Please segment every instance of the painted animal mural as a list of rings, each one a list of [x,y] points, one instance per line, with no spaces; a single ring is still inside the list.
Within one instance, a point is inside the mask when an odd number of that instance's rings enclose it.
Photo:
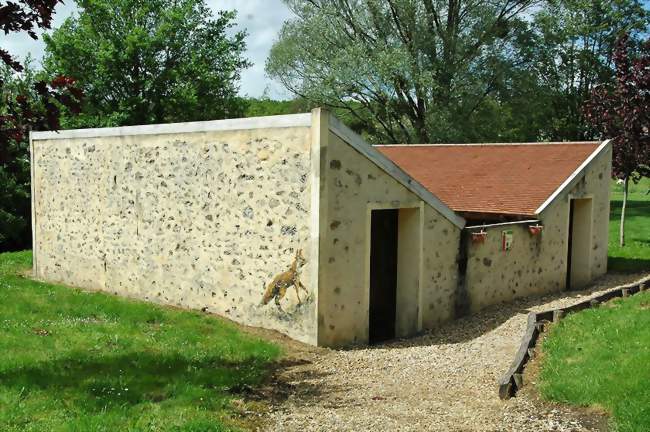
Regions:
[[[306,264],[306,260],[302,254],[302,249],[298,249],[296,253],[295,258],[288,271],[286,271],[277,275],[267,286],[263,296],[261,304],[264,305],[268,304],[273,298],[276,305],[282,312],[280,302],[285,296],[288,288],[292,286],[295,288],[298,304],[302,303],[299,293],[300,288],[309,296],[309,292],[300,280],[300,269]]]

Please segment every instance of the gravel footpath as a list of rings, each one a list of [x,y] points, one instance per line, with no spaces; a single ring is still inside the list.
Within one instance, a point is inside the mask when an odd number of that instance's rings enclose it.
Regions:
[[[283,397],[276,401],[269,416],[266,430],[275,431],[570,431],[589,431],[602,429],[602,419],[598,428],[585,416],[570,408],[540,402],[529,392],[522,391],[519,396],[503,402],[498,398],[497,381],[511,363],[525,329],[527,313],[571,304],[600,291],[637,280],[644,275],[606,275],[587,290],[525,299],[489,308],[476,315],[458,320],[423,336],[366,349],[346,350],[320,350],[312,353],[302,352],[304,363],[282,370],[275,387],[282,387]]]

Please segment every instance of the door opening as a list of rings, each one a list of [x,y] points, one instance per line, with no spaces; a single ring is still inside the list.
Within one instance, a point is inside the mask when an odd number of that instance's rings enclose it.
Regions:
[[[572,290],[571,283],[572,256],[573,244],[573,230],[574,216],[575,200],[571,199],[569,201],[569,215],[568,238],[568,244],[567,263],[566,286],[566,290]]]
[[[592,226],[592,198],[585,199],[570,199],[569,223],[568,244],[567,269],[567,289],[575,290],[585,287],[591,279]]]
[[[399,211],[395,208],[385,210],[372,210],[371,215],[370,263],[369,323],[369,343],[376,343],[395,338],[396,318],[397,272],[398,242],[398,221]]]

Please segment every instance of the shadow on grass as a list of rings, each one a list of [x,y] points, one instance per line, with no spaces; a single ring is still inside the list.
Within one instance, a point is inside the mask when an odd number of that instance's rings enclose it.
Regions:
[[[7,370],[0,374],[0,383],[4,386],[28,391],[38,389],[46,390],[72,400],[77,409],[90,412],[135,405],[150,402],[156,403],[174,399],[182,403],[197,403],[204,398],[204,404],[218,404],[212,408],[224,407],[229,395],[244,395],[249,392],[266,377],[269,363],[259,359],[246,360],[239,362],[228,361],[218,356],[195,360],[176,355],[141,352],[97,358],[83,354],[57,360],[39,363],[33,366]]]
[[[650,197],[647,201],[637,200],[628,200],[626,208],[626,217],[645,217],[649,216],[650,206]],[[619,219],[620,217],[622,205],[622,200],[611,200],[611,218],[615,218]]]
[[[614,272],[627,272],[625,273],[635,272],[650,271],[650,258],[645,259],[643,258],[611,257],[611,255],[608,259],[608,270]]]

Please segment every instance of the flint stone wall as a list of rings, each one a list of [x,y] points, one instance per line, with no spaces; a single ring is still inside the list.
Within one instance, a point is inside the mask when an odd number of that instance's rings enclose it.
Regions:
[[[310,260],[310,156],[311,134],[309,126],[263,129],[43,140],[33,141],[35,272],[40,279],[162,303],[213,312],[250,325],[276,329],[305,342],[316,343],[315,299],[317,287],[310,286],[310,273],[316,264]],[[310,293],[300,292],[302,303],[298,304],[295,290],[290,288],[277,308],[272,299],[266,306],[260,304],[266,286],[273,277],[289,268],[298,249],[302,249],[307,262],[301,270],[301,279]]]

